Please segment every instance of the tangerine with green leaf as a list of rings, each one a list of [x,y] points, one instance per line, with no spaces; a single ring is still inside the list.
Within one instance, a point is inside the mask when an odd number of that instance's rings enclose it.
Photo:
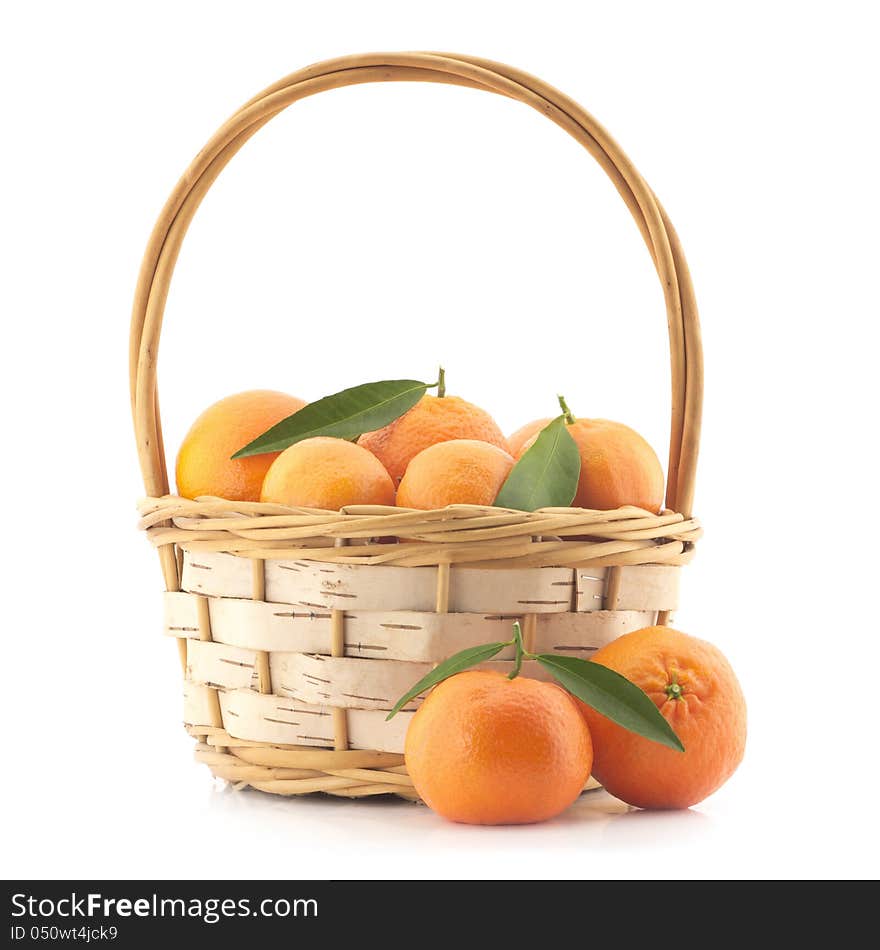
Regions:
[[[578,795],[589,773],[592,760],[592,742],[571,713],[578,710],[575,697],[603,711],[615,722],[660,745],[682,751],[681,741],[648,696],[636,685],[601,665],[561,654],[534,654],[525,650],[521,626],[517,620],[511,640],[470,647],[442,661],[398,699],[386,718],[390,719],[415,698],[434,687],[411,721],[405,744],[406,762],[417,791],[436,812],[455,821],[485,824],[522,823],[542,820],[559,813]],[[487,661],[511,645],[515,652],[513,667],[507,678],[498,672],[462,671]],[[563,687],[520,677],[524,659],[534,660]]]
[[[618,638],[594,654],[593,662],[613,670],[635,683],[648,695],[684,744],[684,752],[674,751],[623,728],[583,703],[579,704],[590,728],[594,749],[593,775],[613,795],[637,807],[667,809],[692,807],[713,793],[733,774],[743,758],[746,739],[746,705],[740,685],[728,661],[716,646],[662,625],[635,631]]]
[[[418,709],[409,725],[405,745],[405,762],[417,792],[435,812],[452,821],[474,824],[518,824],[539,822],[560,814],[579,796],[591,772],[592,748],[589,731],[571,696],[555,684],[519,677],[511,679],[498,672],[474,670],[453,675],[436,686]]]
[[[240,448],[233,457],[242,458],[269,452],[279,452],[300,441],[316,437],[330,437],[351,440],[366,432],[388,424],[413,407],[432,385],[411,378],[378,381],[356,385],[318,399],[289,417],[283,419]]]
[[[452,440],[477,440],[489,443],[507,452],[508,444],[501,430],[488,412],[459,397],[446,395],[442,369],[437,396],[426,394],[412,408],[383,428],[361,435],[358,442],[377,456],[397,483],[403,478],[408,466],[418,453],[435,444]]]
[[[542,428],[526,450],[522,452],[495,499],[495,506],[524,511],[535,511],[542,508],[565,507],[570,505],[578,489],[581,461],[578,446],[569,434],[564,416],[559,416]]]
[[[507,437],[508,446],[511,453],[514,457],[518,457],[521,453],[525,444],[535,436],[553,420],[548,417],[540,419],[537,419],[522,426]]]
[[[572,506],[598,510],[609,510],[631,505],[656,513],[662,509],[664,486],[664,476],[661,464],[651,445],[636,431],[621,423],[602,419],[575,418],[560,396],[569,431],[579,449],[581,461],[580,478]],[[536,434],[524,442],[518,454],[520,458],[538,438]]]

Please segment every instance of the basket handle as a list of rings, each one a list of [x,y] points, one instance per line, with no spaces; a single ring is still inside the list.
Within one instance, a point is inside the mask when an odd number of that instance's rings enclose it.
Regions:
[[[651,255],[664,292],[670,343],[672,395],[670,448],[666,498],[666,506],[689,517],[691,513],[701,420],[703,371],[698,314],[689,272],[678,238],[661,205],[619,146],[589,113],[557,90],[534,77],[508,66],[471,56],[427,51],[352,55],[319,63],[294,73],[271,86],[242,106],[213,136],[185,172],[166,203],[153,230],[141,266],[133,308],[130,338],[130,377],[132,413],[141,469],[147,495],[160,496],[169,492],[157,392],[157,357],[163,314],[173,270],[188,227],[204,195],[231,158],[264,124],[292,103],[325,90],[368,82],[419,81],[450,83],[496,93],[520,101],[545,114],[582,144],[606,172],[631,212]]]

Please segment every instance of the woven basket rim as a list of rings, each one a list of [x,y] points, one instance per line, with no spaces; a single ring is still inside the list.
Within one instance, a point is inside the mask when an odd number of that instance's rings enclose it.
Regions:
[[[694,545],[703,533],[699,521],[668,510],[656,514],[631,506],[608,511],[574,508],[551,508],[530,512],[471,505],[457,505],[426,511],[380,506],[358,506],[335,512],[250,502],[236,502],[213,497],[191,500],[172,495],[142,500],[140,526],[156,547],[175,545],[191,551],[212,551],[259,559],[297,558],[337,563],[409,566],[430,566],[443,563],[497,567],[660,564],[684,564],[692,560]]]
[[[361,520],[367,517],[395,517],[414,514],[433,520],[454,520],[455,516],[492,515],[515,516],[524,520],[537,520],[547,515],[602,516],[602,520],[622,520],[634,515],[652,518],[671,516],[684,520],[686,516],[667,508],[655,513],[631,504],[612,509],[595,509],[571,506],[553,506],[530,511],[494,506],[467,504],[454,504],[434,509],[418,509],[392,505],[351,505],[338,510],[281,505],[274,503],[234,500],[219,496],[203,495],[192,499],[171,493],[158,496],[145,496],[138,501],[137,508],[143,514],[173,505],[209,507],[214,505],[239,513],[243,516],[263,517],[291,515],[307,517],[316,515],[327,516],[340,520]]]

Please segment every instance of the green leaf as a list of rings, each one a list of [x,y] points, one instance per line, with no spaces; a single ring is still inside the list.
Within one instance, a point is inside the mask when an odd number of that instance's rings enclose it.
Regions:
[[[561,415],[548,424],[538,435],[534,443],[522,456],[512,469],[494,502],[495,506],[531,512],[545,507],[565,507],[571,504],[576,494],[581,466],[580,454],[576,444],[567,429],[565,418]]]
[[[409,702],[427,689],[458,673],[493,657],[505,647],[510,645],[510,642],[496,642],[465,649],[449,658],[432,670],[399,699],[391,711],[386,717],[387,722]]]
[[[350,388],[308,404],[298,411],[275,425],[233,455],[233,459],[282,450],[304,439],[319,436],[353,439],[363,434],[383,427],[401,416],[420,400],[430,385],[416,380],[389,380],[364,384]]]
[[[536,660],[548,670],[564,688],[600,713],[626,729],[675,750],[683,752],[684,747],[677,735],[649,696],[637,686],[618,673],[598,663],[558,654],[539,654]]]

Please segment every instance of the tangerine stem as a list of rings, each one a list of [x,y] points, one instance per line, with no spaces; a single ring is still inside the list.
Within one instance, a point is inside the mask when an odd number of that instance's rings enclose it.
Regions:
[[[671,700],[681,700],[683,695],[683,691],[680,685],[676,682],[673,682],[665,687],[666,696]]]
[[[508,675],[508,679],[512,680],[516,678],[521,671],[523,659],[536,659],[536,655],[525,650],[523,641],[521,625],[519,621],[515,621],[513,625],[514,635],[513,640],[509,642],[515,646],[515,659],[513,671]]]
[[[438,390],[437,394],[438,398],[443,398],[446,392],[445,381],[445,369],[440,365],[438,376]]]
[[[513,680],[518,676],[521,670],[522,662],[524,651],[521,626],[519,621],[515,621],[513,625],[514,634],[515,656],[514,668],[507,678]]]
[[[558,395],[558,401],[563,413],[566,425],[570,425],[574,424],[575,420],[571,411],[568,406],[564,396]]]

